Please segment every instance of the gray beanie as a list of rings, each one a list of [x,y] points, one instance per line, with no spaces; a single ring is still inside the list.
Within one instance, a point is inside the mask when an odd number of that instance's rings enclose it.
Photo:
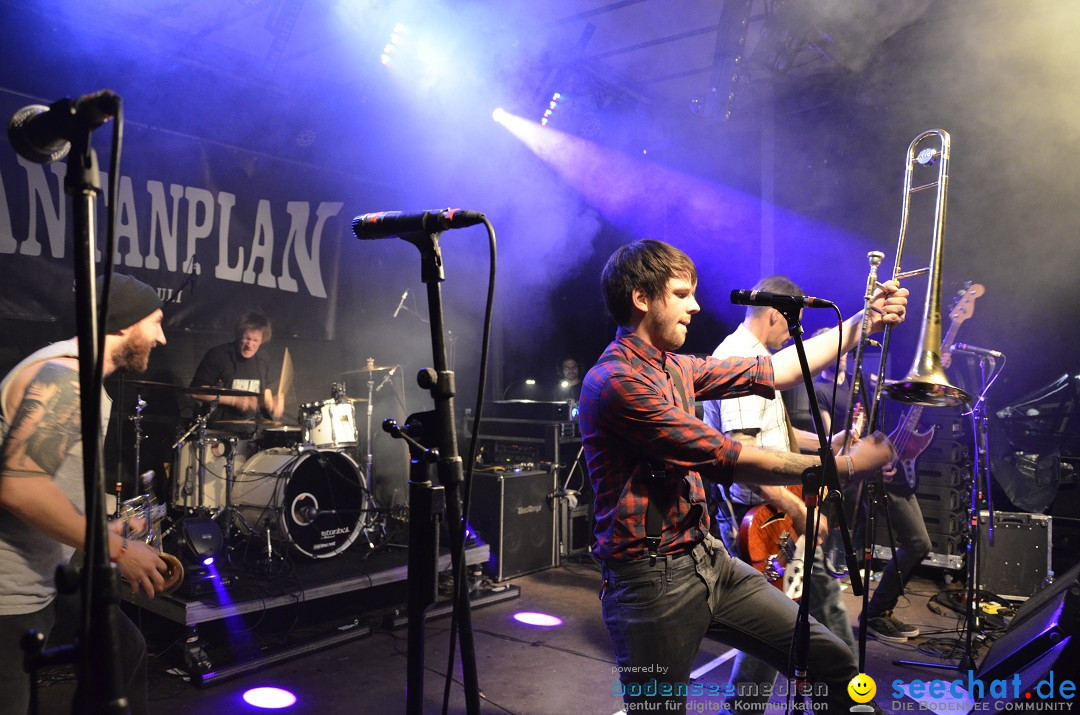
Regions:
[[[163,307],[163,303],[153,288],[129,275],[114,273],[111,278],[108,305],[108,314],[104,331],[111,333],[134,325],[155,311]],[[104,275],[97,279],[97,288],[100,295],[104,284]]]

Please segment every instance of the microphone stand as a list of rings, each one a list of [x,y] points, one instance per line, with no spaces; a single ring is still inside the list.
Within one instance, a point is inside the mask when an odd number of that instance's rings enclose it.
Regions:
[[[994,362],[992,357],[979,356],[980,366],[981,390],[970,411],[974,428],[974,453],[973,478],[969,505],[967,542],[965,546],[967,581],[965,592],[965,615],[964,650],[955,665],[907,660],[895,660],[894,664],[924,667],[932,669],[955,670],[960,673],[975,669],[975,651],[979,645],[973,645],[974,633],[980,626],[980,615],[978,577],[979,572],[978,555],[980,527],[979,507],[985,502],[988,513],[987,524],[988,544],[993,546],[994,532],[994,517],[989,455],[988,426],[985,397],[993,380],[987,381],[986,361]]]
[[[802,476],[803,498],[807,508],[804,544],[804,589],[800,600],[793,641],[795,693],[805,693],[808,669],[810,629],[809,623],[810,585],[816,548],[815,527],[820,489],[823,485],[829,489],[827,500],[841,502],[835,510],[843,542],[853,595],[862,595],[863,587],[842,502],[843,495],[837,474],[835,458],[825,431],[802,339],[802,328],[799,317],[801,306],[775,307],[787,321],[789,334],[793,339],[799,361],[819,444],[820,465],[806,470]]]
[[[104,472],[102,468],[101,410],[103,326],[98,324],[96,273],[96,200],[100,190],[97,156],[91,145],[92,126],[83,124],[72,138],[64,191],[72,198],[73,209],[77,335],[79,358],[80,408],[86,515],[85,561],[82,570],[82,617],[79,644],[72,653],[70,648],[42,650],[43,641],[40,637],[24,639],[25,659],[32,678],[40,665],[74,656],[78,661],[78,684],[73,709],[80,713],[129,713],[130,707],[124,689],[117,625],[118,593],[115,569],[109,558],[104,493]],[[111,254],[102,260],[112,261]]]
[[[467,711],[471,715],[480,714],[480,698],[468,591],[456,583],[465,573],[463,561],[465,530],[460,489],[464,479],[463,463],[458,451],[454,411],[455,380],[447,362],[447,342],[444,329],[441,283],[445,278],[438,233],[404,233],[399,236],[416,246],[421,255],[421,280],[427,286],[428,309],[434,368],[421,369],[417,378],[418,386],[430,392],[435,404],[435,410],[408,416],[404,432],[390,420],[384,422],[384,429],[396,438],[406,439],[410,448],[408,598],[407,712],[413,715],[423,714],[424,627],[426,609],[434,603],[437,587],[438,531],[439,514],[445,509],[454,578],[454,611],[459,623],[462,671]],[[434,470],[440,486],[434,486],[431,479]]]

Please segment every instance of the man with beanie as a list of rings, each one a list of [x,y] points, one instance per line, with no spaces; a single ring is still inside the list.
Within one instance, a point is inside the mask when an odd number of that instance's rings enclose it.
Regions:
[[[0,714],[23,715],[27,709],[30,685],[19,640],[31,628],[45,635],[50,646],[73,641],[79,623],[79,599],[77,595],[58,595],[54,580],[55,569],[84,547],[86,530],[80,412],[79,362],[76,337],[44,347],[23,360],[0,383],[0,693]],[[162,327],[162,303],[153,289],[128,275],[114,274],[109,288],[109,313],[104,329],[103,375],[107,376],[118,370],[145,372],[151,349],[166,342]],[[109,555],[132,590],[152,597],[164,583],[165,563],[149,545],[123,537],[122,524],[109,525]],[[145,641],[132,622],[120,613],[119,624],[124,682],[133,713],[147,712]],[[102,432],[108,423],[112,400],[102,391]],[[98,280],[98,293],[103,293],[103,282]]]

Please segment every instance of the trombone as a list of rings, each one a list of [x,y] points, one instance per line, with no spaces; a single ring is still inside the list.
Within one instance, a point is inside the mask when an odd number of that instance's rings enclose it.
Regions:
[[[893,325],[887,325],[881,343],[881,355],[876,382],[867,417],[868,429],[874,429],[877,409],[882,395],[897,402],[928,407],[954,407],[970,403],[971,397],[967,392],[949,383],[942,368],[940,352],[941,336],[941,318],[942,260],[948,186],[948,171],[951,143],[950,135],[943,129],[932,129],[919,134],[909,145],[906,157],[901,223],[892,278],[898,280],[929,272],[928,285],[920,331],[919,346],[910,370],[902,380],[883,380]],[[936,188],[930,262],[928,267],[904,272],[902,266],[912,194]],[[926,183],[912,186],[915,170],[934,167],[938,169],[936,177]],[[869,322],[865,320],[860,346],[866,338],[865,332]],[[856,360],[854,375],[860,374],[861,364]],[[853,412],[855,401],[854,394],[851,403]],[[861,348],[856,357],[861,359]],[[853,417],[849,416],[848,428]]]

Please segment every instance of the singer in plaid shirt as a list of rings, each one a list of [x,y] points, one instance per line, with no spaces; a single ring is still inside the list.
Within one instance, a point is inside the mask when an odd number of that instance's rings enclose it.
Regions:
[[[596,523],[594,552],[603,564],[602,610],[620,671],[612,693],[623,698],[626,709],[683,712],[687,695],[698,691],[688,680],[697,650],[706,632],[767,662],[790,675],[788,654],[798,606],[752,568],[727,554],[721,543],[710,535],[702,478],[723,483],[797,484],[803,471],[820,463],[817,457],[739,445],[693,417],[693,402],[697,397],[715,399],[753,394],[765,396],[800,383],[801,372],[794,349],[750,359],[700,359],[671,353],[683,345],[691,318],[700,309],[694,297],[697,281],[695,265],[684,252],[660,241],[642,240],[619,248],[606,263],[601,280],[607,308],[620,327],[616,339],[583,381],[579,413],[585,456],[594,492]],[[812,619],[809,650],[809,681],[824,684],[826,693],[818,697],[830,711],[844,711],[852,704],[845,687],[859,671],[846,645]],[[893,449],[878,433],[862,440],[851,452],[851,469],[865,475],[892,461]],[[907,292],[890,281],[874,299],[873,329],[904,320]],[[645,539],[651,481],[653,496],[660,495],[662,519],[658,559],[649,559]],[[835,353],[836,329],[804,343],[811,371],[821,370]],[[858,341],[862,314],[846,320],[842,329],[845,352]]]
[[[583,433],[589,433],[586,444],[590,474],[631,474],[627,481],[608,480],[595,483],[596,555],[603,559],[632,559],[644,552],[646,506],[651,463],[627,445],[648,444],[655,448],[654,458],[665,464],[669,481],[685,481],[686,498],[679,501],[670,525],[685,524],[685,529],[664,529],[658,553],[676,556],[691,551],[709,530],[709,517],[701,475],[729,486],[742,445],[706,425],[694,415],[694,400],[755,394],[767,397],[772,395],[772,365],[768,359],[731,359],[718,364],[693,357],[663,352],[623,328],[588,377],[593,384],[606,386],[605,409],[581,414]],[[676,369],[687,392],[685,405],[668,372]]]

